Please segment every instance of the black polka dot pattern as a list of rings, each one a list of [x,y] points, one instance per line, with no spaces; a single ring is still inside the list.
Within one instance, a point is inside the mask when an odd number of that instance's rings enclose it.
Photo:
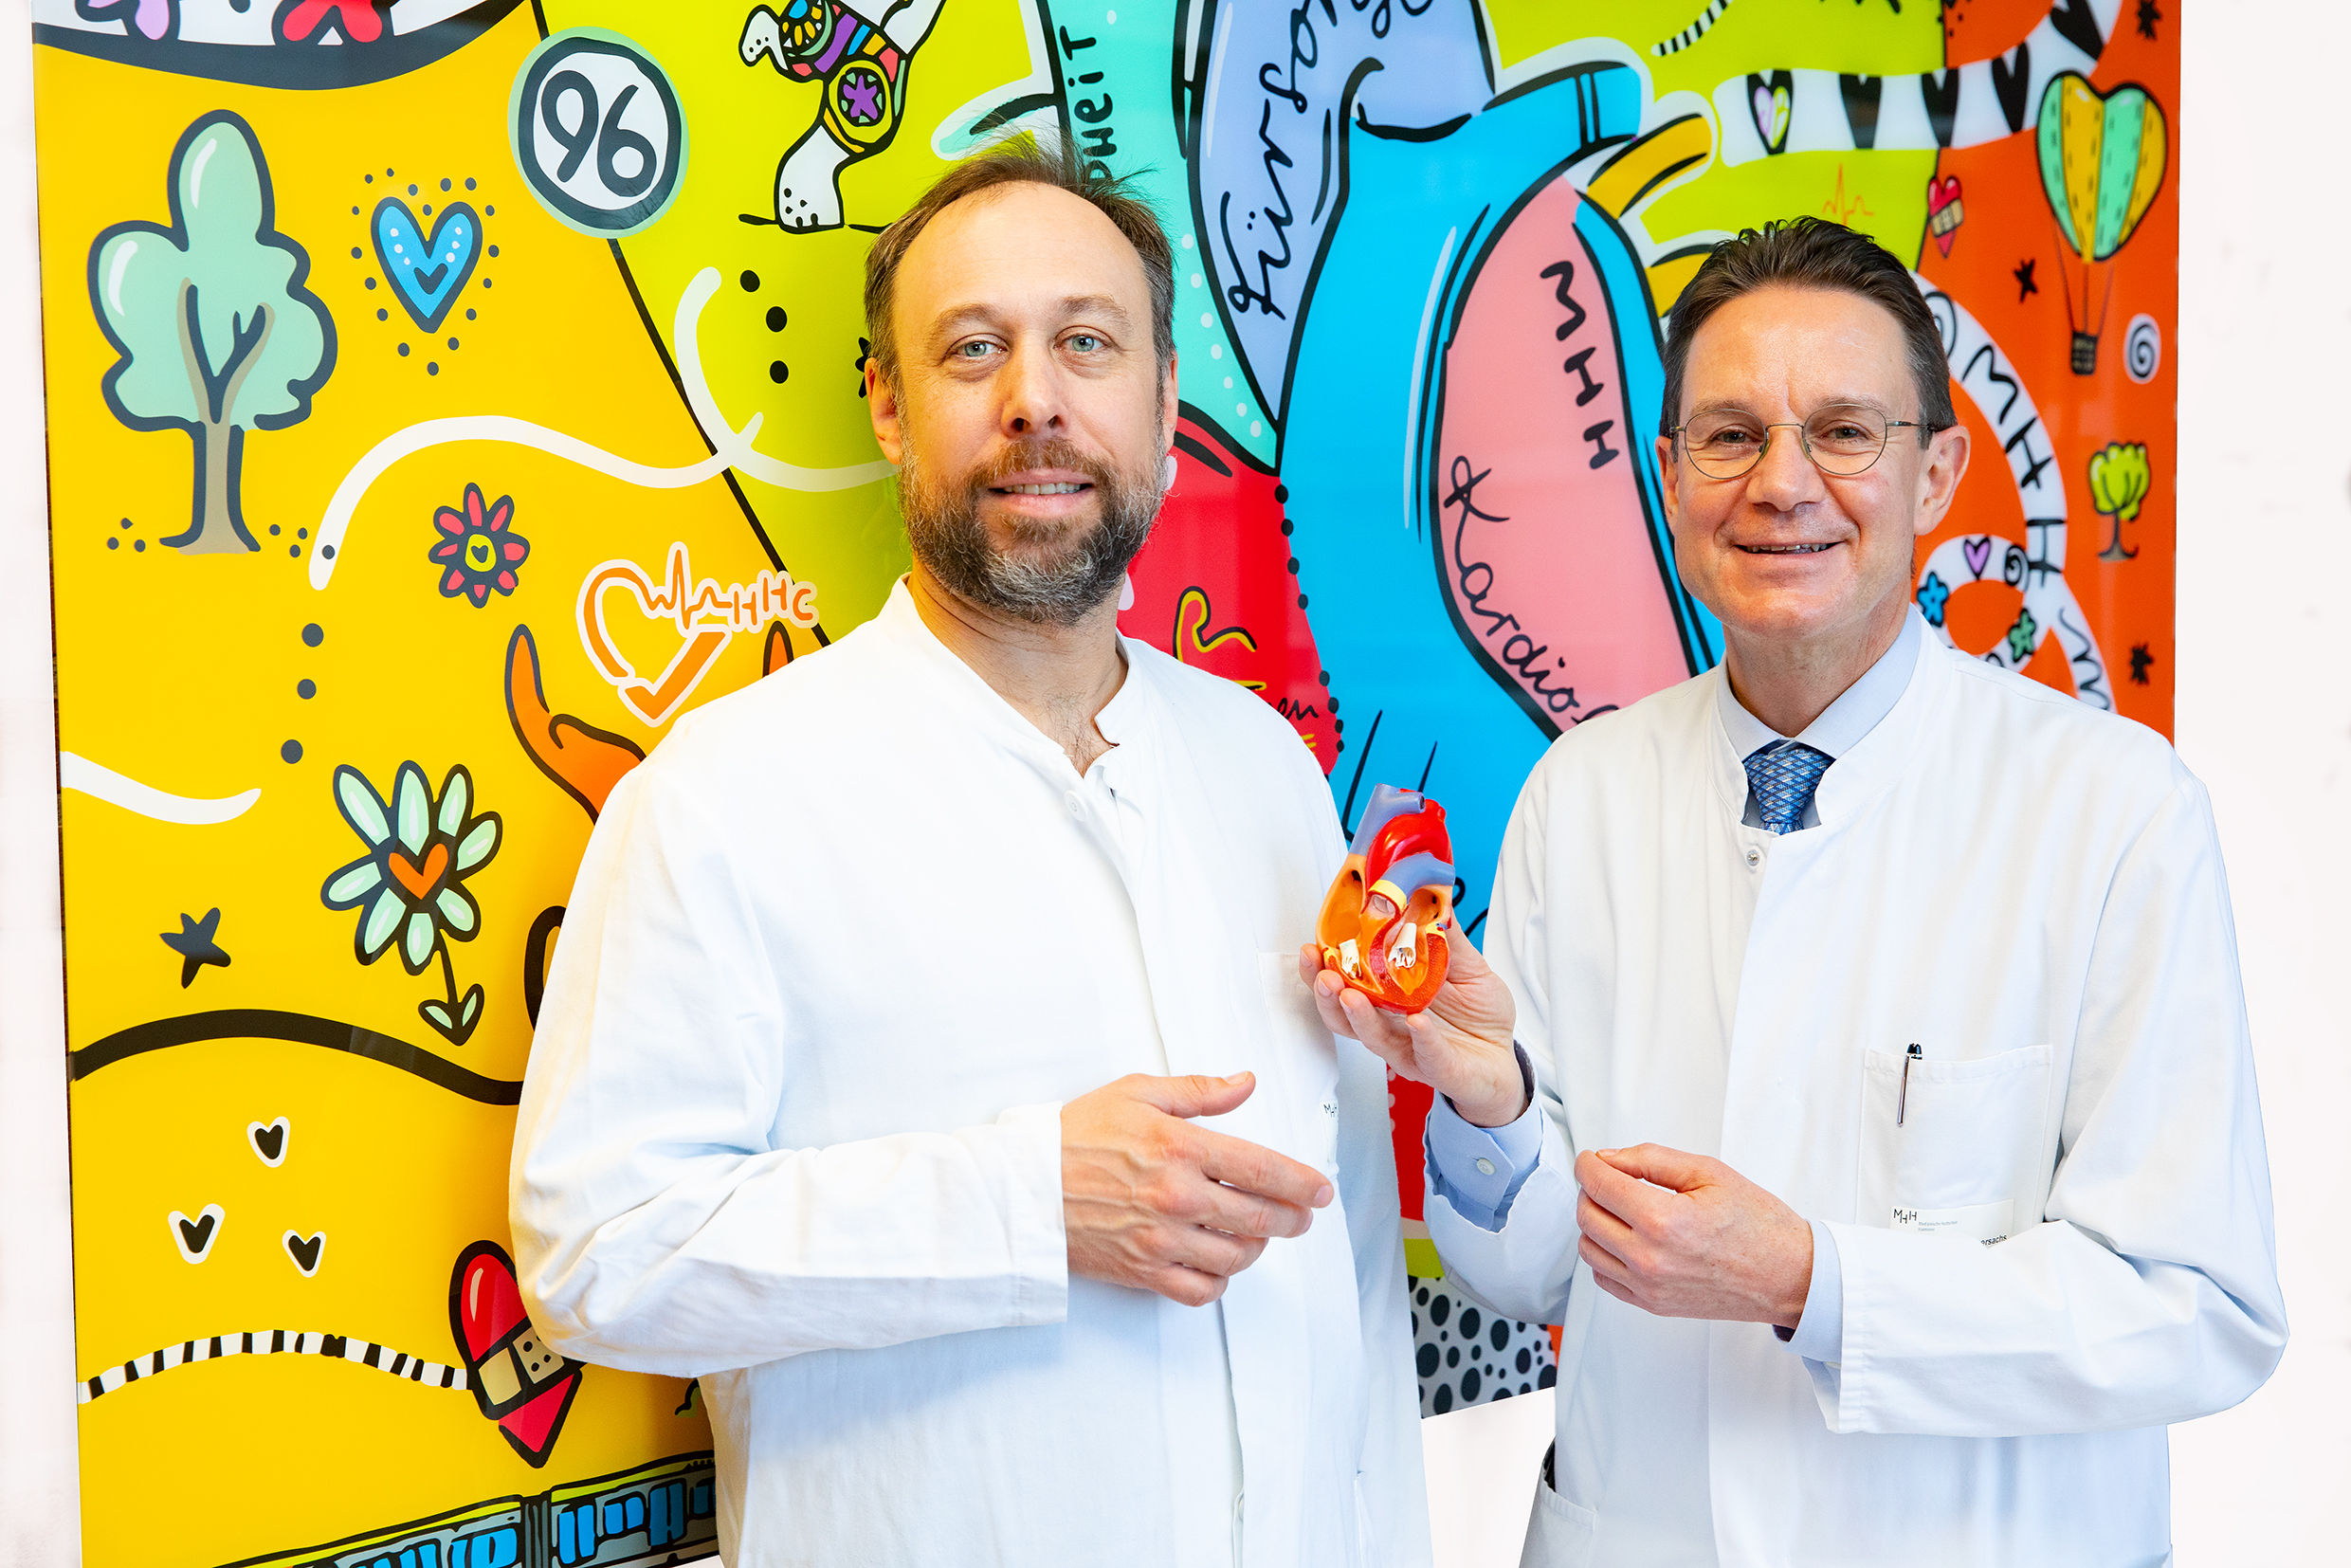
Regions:
[[[1412,1330],[1423,1417],[1555,1386],[1557,1368],[1547,1326],[1499,1319],[1447,1293],[1442,1280],[1411,1280]]]

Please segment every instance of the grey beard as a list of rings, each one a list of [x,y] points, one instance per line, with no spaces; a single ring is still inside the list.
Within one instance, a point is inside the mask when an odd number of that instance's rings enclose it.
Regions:
[[[898,483],[902,512],[913,555],[941,585],[960,597],[1022,620],[1064,627],[1075,625],[1118,592],[1126,570],[1148,539],[1164,496],[1155,475],[1145,482],[1116,471],[1066,440],[1030,443],[1009,449],[998,462],[970,473],[959,487],[935,484],[909,443]],[[1052,467],[1084,473],[1093,484],[1100,513],[1092,528],[1024,528],[1015,538],[1023,544],[1063,542],[1035,559],[1015,558],[997,550],[977,513],[981,495],[1012,473]]]

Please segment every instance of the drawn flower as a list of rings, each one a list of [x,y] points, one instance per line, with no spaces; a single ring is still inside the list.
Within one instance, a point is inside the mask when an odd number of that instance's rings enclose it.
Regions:
[[[529,541],[510,529],[514,509],[512,497],[501,497],[494,505],[486,504],[479,485],[466,484],[462,510],[445,506],[437,510],[434,520],[443,537],[428,552],[428,559],[446,569],[438,586],[443,597],[468,596],[477,608],[485,607],[491,589],[510,596],[518,586],[517,570],[529,555]]]
[[[1916,592],[1916,598],[1924,618],[1930,625],[1940,627],[1944,624],[1945,611],[1951,589],[1936,573],[1930,571]]]
[[[389,808],[359,771],[345,764],[336,769],[334,788],[342,816],[370,849],[365,856],[338,869],[322,887],[322,901],[333,909],[364,908],[354,944],[359,962],[370,965],[397,941],[404,966],[413,975],[425,971],[443,934],[469,941],[479,929],[480,909],[462,881],[492,859],[501,840],[499,814],[469,815],[473,784],[463,765],[450,768],[437,798],[420,766],[412,761],[401,764]]]
[[[360,909],[354,949],[359,963],[370,964],[394,947],[410,975],[421,974],[438,953],[448,995],[420,1004],[420,1012],[441,1032],[461,1046],[480,1017],[483,992],[477,984],[460,998],[446,939],[471,940],[481,927],[481,909],[463,881],[490,862],[501,843],[501,826],[498,813],[472,814],[472,781],[465,766],[451,767],[436,797],[420,765],[409,760],[400,765],[389,806],[358,770],[344,764],[336,770],[334,787],[340,813],[369,849],[366,855],[337,869],[322,885],[321,900],[330,909]]]
[[[2012,664],[2020,666],[2028,661],[2038,645],[2040,629],[2029,610],[2020,610],[2017,619],[2006,635]]]

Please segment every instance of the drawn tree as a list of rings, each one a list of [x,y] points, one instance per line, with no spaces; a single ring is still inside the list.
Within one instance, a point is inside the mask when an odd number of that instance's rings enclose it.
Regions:
[[[274,196],[265,162],[248,124],[233,112],[216,111],[191,123],[173,151],[169,175],[171,226],[131,220],[109,228],[92,245],[88,289],[102,331],[121,356],[101,380],[102,394],[114,415],[134,429],[185,428],[195,443],[192,515],[189,529],[160,541],[190,553],[258,551],[241,515],[240,480],[245,434],[285,428],[308,417],[312,396],[333,372],[336,343],[333,323],[322,302],[303,285],[310,261],[301,246],[274,228]]]

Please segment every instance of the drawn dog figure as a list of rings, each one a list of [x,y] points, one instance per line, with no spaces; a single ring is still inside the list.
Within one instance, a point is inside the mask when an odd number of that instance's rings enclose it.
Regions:
[[[755,7],[746,20],[738,46],[743,64],[751,67],[766,57],[780,75],[819,84],[822,95],[814,121],[778,164],[774,221],[784,228],[804,233],[839,228],[845,222],[837,177],[843,167],[885,149],[897,130],[902,110],[908,61],[935,23],[944,0],[911,0],[877,23],[839,0],[787,0],[780,13],[764,5]],[[888,9],[866,0],[867,9]]]

